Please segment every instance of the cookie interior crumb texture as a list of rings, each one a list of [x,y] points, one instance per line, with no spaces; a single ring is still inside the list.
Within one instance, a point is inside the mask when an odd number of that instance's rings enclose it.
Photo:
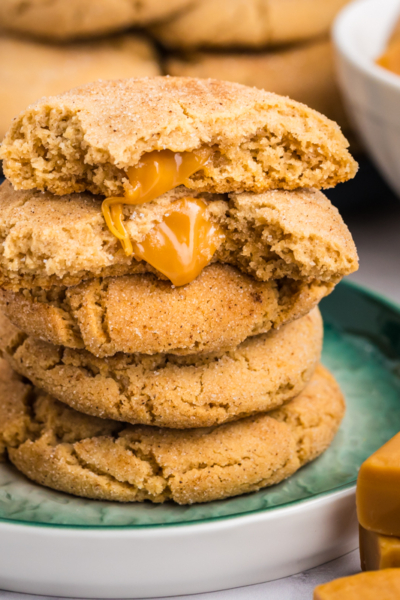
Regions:
[[[95,416],[128,422],[175,428],[189,428],[211,426],[276,408],[300,393],[312,376],[321,354],[323,328],[319,309],[314,309],[311,313],[273,332],[248,339],[239,346],[223,354],[191,355],[185,357],[163,354],[148,356],[141,354],[120,354],[108,359],[99,359],[86,351],[72,350],[46,343],[25,335],[15,327],[0,312],[0,351],[16,371],[57,399],[77,410]]]
[[[251,492],[282,481],[310,460],[314,459],[329,446],[344,414],[344,400],[336,381],[323,367],[319,367],[310,383],[302,394],[276,411],[210,428],[187,430],[175,430],[144,426],[127,426],[121,423],[78,413],[35,388],[16,380],[15,386],[11,380],[14,376],[7,364],[2,363],[0,382],[0,439],[10,459],[19,470],[36,482],[54,489],[90,498],[128,502],[148,500],[155,502],[173,500],[181,505],[209,501]],[[14,401],[11,406],[5,391],[7,385],[12,387]]]
[[[291,190],[300,187],[329,188],[354,176],[358,167],[347,150],[348,144],[337,125],[312,109],[287,98],[230,82],[189,78],[155,77],[149,78],[94,82],[61,95],[42,99],[22,112],[13,122],[0,150],[5,175],[16,189],[41,189],[60,195],[85,191],[108,196],[123,195],[127,169],[137,164],[143,154],[156,150],[168,149],[176,152],[191,151],[201,148],[211,148],[212,155],[204,170],[198,171],[187,180],[187,188],[216,193],[249,191],[258,193],[278,188]]]

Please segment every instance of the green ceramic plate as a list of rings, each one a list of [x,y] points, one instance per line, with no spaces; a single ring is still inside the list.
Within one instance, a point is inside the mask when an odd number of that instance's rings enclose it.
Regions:
[[[323,456],[301,470],[287,481],[263,491],[228,500],[181,508],[171,503],[163,505],[142,504],[122,505],[115,503],[84,500],[49,490],[33,484],[7,465],[0,466],[0,517],[1,521],[48,525],[96,527],[135,527],[184,524],[214,520],[270,510],[354,486],[360,464],[381,445],[400,430],[400,309],[382,298],[355,285],[343,283],[321,305],[325,323],[325,335],[323,362],[334,374],[343,389],[347,402],[347,414],[333,444]]]

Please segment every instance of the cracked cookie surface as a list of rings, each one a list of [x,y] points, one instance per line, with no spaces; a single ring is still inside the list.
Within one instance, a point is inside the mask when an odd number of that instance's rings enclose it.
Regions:
[[[313,374],[321,354],[323,329],[321,316],[318,309],[314,309],[311,313],[275,331],[248,339],[235,349],[224,354],[180,357],[160,354],[151,356],[118,354],[114,358],[98,359],[86,351],[71,350],[49,344],[24,335],[0,313],[0,349],[4,357],[18,373],[28,378],[37,386],[74,409],[94,416],[128,422],[179,429],[212,426],[276,408],[299,394],[307,384]]]
[[[310,285],[299,282],[259,282],[229,266],[216,263],[205,268],[198,278],[186,286],[176,287],[149,274],[93,279],[74,287],[60,290],[24,290],[18,293],[0,289],[0,308],[13,324],[29,335],[57,345],[86,350],[99,357],[112,356],[118,352],[151,354],[166,353],[182,355],[225,351],[234,348],[248,337],[264,333],[307,314],[334,287],[319,283]]]
[[[172,76],[189,76],[203,78],[213,78],[231,81],[267,90],[303,103],[325,115],[339,124],[344,132],[350,128],[336,80],[333,48],[330,40],[318,38],[307,43],[294,46],[246,52],[230,49],[222,51],[195,51],[171,55],[165,59],[165,71]]]
[[[262,194],[231,194],[223,196],[200,195],[206,206],[206,217],[222,231],[224,237],[214,255],[213,261],[232,265],[262,282],[287,278],[299,281],[333,284],[358,268],[357,252],[352,238],[338,211],[322,193],[315,190],[273,190]],[[13,289],[39,287],[48,289],[55,285],[74,285],[92,277],[133,273],[154,272],[160,279],[165,278],[147,263],[125,255],[118,241],[108,229],[102,216],[100,199],[89,194],[76,194],[60,197],[36,191],[15,192],[9,182],[5,182],[0,188],[0,284],[2,288]],[[125,206],[125,224],[131,240],[139,244],[163,218],[176,200],[188,195],[188,190],[182,186],[150,202],[134,207]]]
[[[148,426],[133,426],[81,414],[53,399],[44,392],[18,381],[15,389],[13,406],[8,402],[5,384],[9,384],[14,376],[8,364],[4,360],[0,364],[0,436],[9,458],[18,469],[35,482],[51,488],[84,497],[125,502],[145,501],[160,502],[172,500],[180,504],[211,501],[254,491],[281,481],[326,450],[335,435],[345,410],[344,400],[336,381],[325,368],[319,366],[310,383],[302,393],[283,407],[272,412],[210,428],[187,430],[162,429]]]
[[[60,195],[86,191],[107,196],[122,196],[127,178],[127,169],[138,164],[142,155],[153,151],[167,149],[177,152],[211,148],[210,158],[204,168],[187,179],[185,184],[188,188],[211,193],[244,192],[260,193],[270,189],[327,188],[354,177],[358,166],[347,150],[348,143],[335,123],[304,105],[278,95],[230,82],[209,79],[154,77],[108,81],[98,81],[57,96],[43,98],[22,112],[13,122],[0,148],[4,173],[16,189],[41,189]]]

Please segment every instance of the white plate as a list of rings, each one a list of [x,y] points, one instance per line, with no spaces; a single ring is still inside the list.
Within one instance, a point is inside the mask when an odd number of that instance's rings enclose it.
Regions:
[[[357,547],[357,525],[353,488],[259,514],[207,523],[149,528],[118,529],[62,528],[0,523],[1,554],[0,571],[0,588],[14,591],[57,596],[109,598],[140,598],[198,593],[257,583],[290,575],[315,566],[347,553]]]

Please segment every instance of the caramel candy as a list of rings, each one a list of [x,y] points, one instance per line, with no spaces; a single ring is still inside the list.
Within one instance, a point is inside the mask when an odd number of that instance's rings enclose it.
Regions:
[[[360,548],[361,568],[365,571],[376,570],[400,567],[400,537],[386,536],[381,534],[369,531],[360,526],[359,530]]]
[[[361,466],[358,477],[356,495],[358,519],[361,526],[369,530],[386,535],[400,537],[400,432],[368,458]]]
[[[316,587],[314,591],[313,600],[399,600],[400,596],[400,569],[386,569],[381,571],[370,571],[347,577],[341,578],[320,586]]]

